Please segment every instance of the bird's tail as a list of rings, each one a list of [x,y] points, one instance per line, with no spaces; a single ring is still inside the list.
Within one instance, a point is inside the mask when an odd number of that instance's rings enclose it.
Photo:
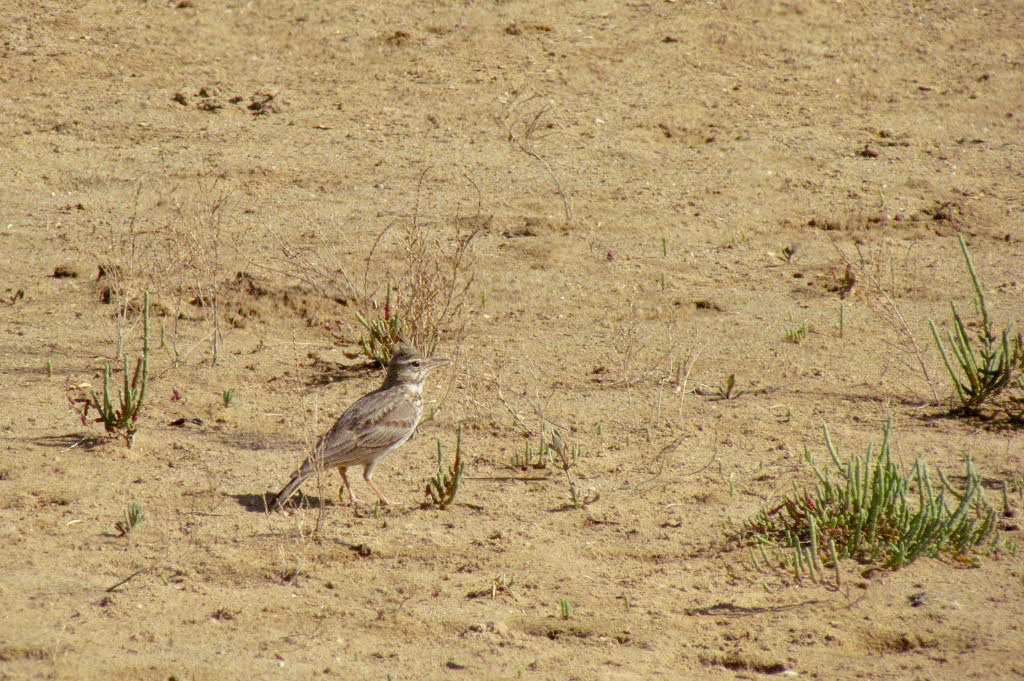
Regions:
[[[303,466],[300,470],[296,472],[290,481],[276,496],[273,502],[273,506],[275,510],[280,510],[288,500],[309,478],[314,473],[313,469]]]

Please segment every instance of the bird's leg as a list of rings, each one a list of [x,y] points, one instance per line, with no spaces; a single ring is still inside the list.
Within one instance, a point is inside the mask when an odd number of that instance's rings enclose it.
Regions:
[[[364,479],[371,488],[378,496],[383,505],[390,505],[389,501],[383,493],[372,480],[373,468],[372,464],[364,468]]]
[[[342,466],[337,468],[343,481],[344,486],[349,495],[350,500],[354,504],[358,504],[359,502],[353,491],[347,478],[346,467]]]

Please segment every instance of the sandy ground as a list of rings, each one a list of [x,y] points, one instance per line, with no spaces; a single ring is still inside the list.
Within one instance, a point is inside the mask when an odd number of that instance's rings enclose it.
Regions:
[[[966,234],[998,320],[1023,319],[1024,6],[1019,3],[775,2],[610,2],[366,3],[153,1],[64,3],[9,0],[0,5],[0,391],[8,397],[0,416],[0,538],[3,548],[0,678],[223,679],[235,678],[512,679],[754,678],[779,673],[819,679],[994,679],[1024,677],[1024,572],[1019,555],[982,554],[977,568],[926,558],[899,572],[862,577],[851,563],[839,589],[753,568],[747,552],[728,543],[729,532],[813,474],[800,458],[805,444],[820,454],[825,423],[846,452],[861,452],[892,418],[896,453],[958,474],[968,452],[995,491],[1024,472],[1024,438],[1011,425],[944,417],[950,394],[926,321],[948,322],[948,301],[972,309],[956,233]],[[267,514],[262,496],[282,486],[317,434],[382,376],[357,357],[356,289],[405,266],[394,239],[414,218],[449,251],[459,230],[485,225],[473,243],[464,334],[446,334],[436,352],[457,360],[426,386],[434,417],[374,478],[396,503],[379,513],[337,502],[335,475],[308,491],[311,506]],[[133,302],[148,288],[154,299],[149,395],[133,449],[82,423],[67,401],[68,386],[102,384],[102,366],[116,356],[116,276]],[[542,428],[535,406],[583,447],[575,475],[600,498],[583,509],[566,509],[568,486],[557,470],[518,470],[508,464]],[[456,504],[444,511],[420,507],[439,441],[450,454],[461,425],[468,468]],[[311,282],[281,246],[319,251],[337,289]],[[222,339],[212,365],[212,311],[189,301],[217,290]],[[113,526],[132,502],[144,508],[145,520],[125,538]],[[894,295],[911,333],[894,324],[872,279]],[[142,352],[137,314],[121,334],[129,358]],[[1019,518],[1001,522],[1002,540],[1024,542]],[[858,285],[842,299],[847,258],[857,263]],[[736,376],[736,399],[714,399],[729,373]],[[797,344],[783,337],[805,323],[810,334]],[[918,343],[939,403],[912,349]]]

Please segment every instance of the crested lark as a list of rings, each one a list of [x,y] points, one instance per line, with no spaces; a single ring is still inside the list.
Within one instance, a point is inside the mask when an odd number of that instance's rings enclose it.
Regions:
[[[352,502],[358,503],[347,478],[346,471],[349,466],[364,465],[364,479],[384,504],[390,503],[372,480],[375,465],[384,457],[397,449],[414,434],[422,414],[422,390],[426,375],[449,360],[422,356],[410,345],[400,341],[395,347],[382,387],[361,398],[346,410],[286,486],[275,498],[273,504],[278,510],[316,471],[337,468]]]

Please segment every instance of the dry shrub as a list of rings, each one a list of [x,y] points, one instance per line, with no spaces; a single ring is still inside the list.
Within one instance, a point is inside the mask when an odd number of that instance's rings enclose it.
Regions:
[[[116,346],[114,360],[120,359],[124,352],[124,340],[141,318],[141,297],[144,291],[152,289],[165,270],[157,247],[160,239],[160,230],[151,219],[151,206],[147,205],[142,195],[143,186],[139,184],[133,192],[131,214],[108,225],[108,230],[93,230],[94,241],[90,250],[98,265],[97,281],[100,286],[100,298],[102,302],[114,306],[115,340]]]
[[[922,376],[931,394],[932,402],[936,404],[940,401],[929,367],[929,359],[917,338],[917,329],[925,328],[924,320],[916,318],[914,305],[905,305],[904,296],[911,291],[911,282],[924,280],[917,273],[911,253],[917,242],[911,241],[900,244],[885,240],[866,245],[856,240],[851,254],[832,239],[833,247],[845,265],[845,272],[836,289],[842,298],[859,297],[865,301],[869,309],[881,324],[875,326],[876,331],[887,327],[897,341],[889,340],[880,334],[879,338],[892,350],[889,356],[910,373]],[[850,217],[851,224],[856,224],[860,217]]]
[[[411,217],[403,223],[389,225],[378,236],[366,261],[359,307],[360,316],[372,323],[383,318],[387,322],[396,314],[401,321],[400,336],[428,356],[434,353],[442,341],[461,339],[469,319],[468,292],[474,281],[473,241],[490,225],[491,217],[482,212],[479,191],[474,214],[467,217],[458,212],[449,219],[441,221],[424,220],[420,210],[420,195],[429,169],[422,171],[418,185],[416,203]],[[390,356],[390,345],[382,357],[370,356],[379,361],[386,361]]]
[[[286,238],[271,225],[266,226],[266,232],[276,249],[254,265],[297,280],[320,296],[344,305],[363,296],[344,268],[339,265],[347,260],[348,256],[342,247],[344,241],[324,228],[325,219],[312,215],[305,217],[305,230],[302,236],[307,240],[307,244],[296,244],[294,239]]]
[[[155,183],[140,182],[134,192],[129,216],[109,224],[109,229],[93,231],[94,241],[90,249],[99,266],[100,299],[115,306],[116,358],[124,353],[124,339],[141,317],[143,291],[149,291],[154,300],[151,312],[160,319],[159,347],[167,349],[176,365],[195,349],[209,341],[212,363],[217,364],[222,344],[220,293],[234,252],[231,246],[227,213],[232,192],[223,178],[200,173],[184,188],[177,186],[153,189]],[[194,334],[189,327],[190,322],[206,323],[206,330]]]
[[[562,202],[566,225],[572,224],[574,216],[572,203],[558,175],[547,159],[539,150],[538,144],[551,135],[556,128],[556,124],[549,120],[554,106],[553,102],[545,99],[538,93],[528,88],[524,90],[514,90],[502,96],[499,100],[501,108],[494,118],[502,127],[511,146],[540,164],[545,170]]]
[[[202,311],[202,316],[210,326],[207,334],[197,344],[209,339],[212,364],[217,365],[223,338],[221,327],[221,289],[226,276],[228,254],[226,215],[231,203],[232,189],[228,187],[223,176],[210,176],[197,175],[194,182],[194,190],[186,195],[176,191],[170,194],[171,217],[166,229],[164,244],[167,261],[173,265],[174,288],[168,292],[173,300],[174,314],[172,342],[176,364],[182,358],[178,344],[179,321],[182,316],[183,302],[188,302]]]
[[[404,231],[400,245],[405,266],[395,285],[396,307],[404,314],[406,338],[428,356],[434,352],[445,333],[461,337],[467,321],[467,293],[474,280],[472,242],[486,225],[486,219],[471,220],[467,226],[460,220],[455,220],[455,234],[448,248],[435,236],[431,236],[414,215],[412,222]]]
[[[401,337],[429,356],[444,341],[461,338],[469,318],[467,294],[474,281],[473,242],[490,224],[492,216],[483,214],[479,188],[469,179],[476,192],[475,206],[468,216],[459,208],[443,217],[426,217],[420,205],[429,168],[421,172],[417,186],[415,203],[411,214],[388,225],[378,233],[362,263],[362,277],[352,275],[353,237],[343,229],[328,227],[328,220],[314,215],[306,216],[301,245],[281,234],[272,224],[264,229],[275,248],[253,265],[295,280],[323,298],[356,308],[355,319],[328,319],[323,326],[336,345],[349,346],[354,343],[353,324],[360,335],[361,354],[383,365],[389,360],[393,344]],[[438,208],[430,213],[441,216],[444,211]]]

